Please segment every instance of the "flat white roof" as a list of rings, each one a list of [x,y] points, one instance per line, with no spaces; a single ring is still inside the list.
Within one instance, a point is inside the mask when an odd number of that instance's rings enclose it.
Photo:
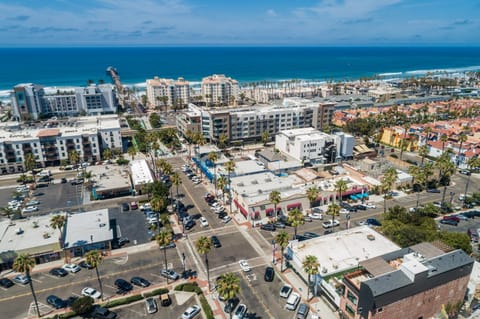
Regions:
[[[264,166],[259,164],[259,161],[251,160],[244,160],[246,161],[241,161],[235,162],[235,175],[238,176],[246,175],[254,173],[259,173],[264,172],[266,171]],[[222,170],[223,174],[228,175],[227,171]]]
[[[388,253],[398,250],[401,248],[379,233],[369,226],[360,226],[346,230],[335,232],[331,234],[299,242],[291,241],[290,246],[294,254],[293,261],[297,264],[297,268],[301,271],[302,266],[302,262],[306,256],[311,255],[316,256],[321,267],[319,275],[324,276],[353,268],[358,266],[359,262]]]
[[[78,246],[81,246],[92,243],[108,241],[113,239],[113,230],[110,225],[108,209],[101,209],[82,213],[72,214],[68,216],[65,234],[65,248],[70,248]]]
[[[132,182],[134,186],[147,184],[149,183],[153,183],[154,180],[151,172],[147,162],[145,162],[147,161],[143,159],[141,160],[135,160],[130,162],[129,165],[130,170],[132,179]]]
[[[95,187],[98,192],[102,191],[122,189],[131,187],[128,171],[125,167],[113,164],[107,165],[98,165],[90,166],[86,169],[94,175],[93,179],[95,180]]]
[[[256,196],[259,194],[266,193],[267,195],[273,190],[284,190],[291,189],[296,179],[290,176],[279,177],[270,172],[264,172],[256,174],[248,175],[236,177],[231,178],[231,185],[233,190],[240,195],[247,196],[251,195]]]
[[[11,221],[8,220],[0,222],[0,252],[10,251],[25,252],[32,254],[51,251],[56,251],[60,249],[59,241],[58,239],[60,234],[59,231],[50,227],[50,220],[53,215],[47,215]]]

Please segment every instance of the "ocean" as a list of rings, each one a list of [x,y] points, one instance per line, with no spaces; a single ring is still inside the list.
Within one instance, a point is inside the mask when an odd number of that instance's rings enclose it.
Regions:
[[[116,67],[124,84],[144,86],[145,79],[155,76],[170,78],[183,77],[190,82],[197,83],[203,77],[213,74],[225,74],[242,82],[273,81],[292,79],[302,79],[310,81],[330,81],[349,80],[380,74],[383,78],[416,76],[435,71],[444,71],[452,73],[473,70],[480,70],[480,47],[292,47],[141,47],[137,48],[0,48],[0,95],[20,83],[36,83],[48,86],[86,85],[87,80],[111,82],[105,71],[108,66]]]

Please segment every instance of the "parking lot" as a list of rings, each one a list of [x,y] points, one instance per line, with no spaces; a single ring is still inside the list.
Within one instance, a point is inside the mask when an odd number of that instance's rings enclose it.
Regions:
[[[181,318],[182,313],[189,307],[196,304],[200,305],[192,294],[187,300],[184,293],[180,294],[174,292],[170,292],[170,297],[172,301],[171,305],[167,307],[162,307],[159,300],[159,297],[154,297],[157,304],[158,311],[156,313],[150,314],[147,313],[144,300],[129,305],[125,307],[121,307],[114,310],[118,315],[119,318],[137,319],[144,318],[153,318],[172,319],[176,319]],[[200,319],[200,314],[196,316]]]
[[[149,242],[152,235],[155,235],[149,230],[147,221],[144,213],[139,210],[122,211],[121,207],[109,208],[110,219],[115,219],[116,224],[118,227],[116,237],[128,238],[130,242],[124,245],[123,248],[130,245],[141,244]]]

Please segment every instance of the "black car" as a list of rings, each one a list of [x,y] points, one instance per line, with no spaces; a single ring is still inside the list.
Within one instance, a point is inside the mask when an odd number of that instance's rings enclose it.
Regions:
[[[47,303],[56,309],[61,309],[66,307],[67,306],[67,302],[66,302],[60,298],[54,295],[49,295],[46,299]]]
[[[286,227],[285,223],[277,221],[277,223],[276,221],[273,225],[277,228],[281,228],[282,229],[286,228]]]
[[[62,184],[67,183],[67,180],[64,176],[62,179],[61,177],[61,182]]]
[[[274,273],[275,273],[273,268],[271,267],[266,267],[264,276],[264,280],[268,282],[272,282],[274,278]]]
[[[351,207],[355,209],[358,210],[367,210],[367,206],[362,204],[358,204],[360,205],[355,205]]]
[[[226,216],[228,215],[224,210],[222,213],[221,211],[218,215],[218,218],[221,219],[222,219]]]
[[[8,288],[14,285],[13,281],[7,278],[1,278],[0,281],[0,286],[4,288]]]
[[[82,178],[77,178],[79,179],[75,179],[71,181],[71,185],[80,185],[84,183],[84,179]]]
[[[106,308],[98,306],[99,307],[94,308],[93,312],[92,313],[92,318],[97,319],[115,319],[117,318],[117,314],[115,312],[111,311]]]
[[[189,220],[184,226],[185,229],[188,230],[189,230],[195,226],[195,221],[191,220]]]
[[[132,277],[130,282],[135,285],[138,286],[142,287],[146,287],[150,286],[150,282],[147,280],[141,277],[139,277],[135,276],[137,277]]]
[[[81,261],[78,265],[83,268],[89,269],[93,269],[94,267],[86,262],[87,261]]]
[[[215,248],[219,248],[222,247],[221,243],[218,238],[217,236],[212,236],[211,239],[212,243]]]
[[[440,220],[441,225],[442,224],[446,224],[448,225],[457,226],[458,224],[458,222],[456,220],[450,219],[444,219]]]
[[[275,225],[273,224],[263,224],[259,227],[263,230],[270,231],[275,231],[276,229]]]
[[[54,268],[50,270],[49,273],[50,274],[57,277],[63,277],[67,275],[68,273],[67,271],[62,268]]]
[[[431,189],[427,189],[426,192],[431,193],[440,193],[442,192],[438,189],[434,189],[430,188]]]
[[[120,247],[125,245],[126,244],[130,242],[130,241],[127,237],[123,237],[118,239],[118,244]]]
[[[133,289],[133,286],[127,281],[123,279],[119,278],[120,279],[116,279],[114,283],[117,288],[122,291],[125,292],[129,291]]]
[[[234,312],[233,311],[239,303],[239,299],[236,297],[229,299],[225,304],[224,308],[224,312],[228,314],[232,312]]]
[[[371,218],[370,218],[366,220],[367,225],[376,226],[382,226],[381,221],[380,223],[377,219]]]
[[[311,232],[305,232],[304,235],[305,237],[314,238],[318,237],[321,235]]]
[[[130,209],[130,207],[128,203],[122,203],[122,207],[123,211],[129,211]]]

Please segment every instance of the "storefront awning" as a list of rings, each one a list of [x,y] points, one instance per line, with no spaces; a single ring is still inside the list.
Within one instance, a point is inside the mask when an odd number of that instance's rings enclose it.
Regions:
[[[287,205],[287,210],[288,210],[296,208],[300,208],[302,206],[301,203],[294,203]]]
[[[243,216],[244,215],[246,218],[248,215],[248,211],[241,205],[240,205],[236,199],[234,199],[234,203],[238,209],[239,209]]]

